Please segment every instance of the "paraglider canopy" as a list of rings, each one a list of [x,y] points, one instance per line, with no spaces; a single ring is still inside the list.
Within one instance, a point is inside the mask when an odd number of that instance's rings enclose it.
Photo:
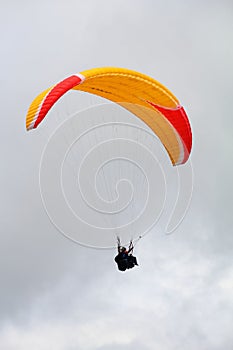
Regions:
[[[112,101],[120,105],[128,110],[147,124],[159,138],[167,151],[173,165],[177,165],[185,163],[188,159],[192,148],[192,135],[190,125],[185,111],[177,99],[167,88],[157,81],[152,78],[140,73],[127,69],[112,67],[90,69],[71,76],[47,89],[37,96],[29,108],[26,119],[26,126],[27,130],[36,128],[42,121],[51,108],[61,96],[71,89],[85,91],[102,97]]]

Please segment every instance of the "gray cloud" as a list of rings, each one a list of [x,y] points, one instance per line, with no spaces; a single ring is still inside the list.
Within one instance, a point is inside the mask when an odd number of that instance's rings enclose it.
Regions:
[[[1,194],[0,295],[0,340],[2,348],[8,350],[87,349],[108,350],[138,348],[142,350],[160,349],[173,350],[179,348],[220,350],[232,348],[232,255],[232,135],[231,100],[233,75],[232,62],[233,57],[232,38],[233,9],[230,1],[120,1],[90,1],[10,2],[1,5],[0,17],[2,54],[1,93],[1,134],[0,142],[2,165],[0,177]],[[191,158],[195,177],[193,197],[190,208],[182,224],[174,234],[165,237],[163,227],[159,225],[137,245],[136,252],[140,267],[124,274],[118,272],[113,260],[115,252],[86,249],[66,240],[51,224],[44,210],[40,196],[38,178],[40,157],[51,130],[57,120],[33,133],[26,133],[24,125],[28,106],[37,93],[68,75],[86,69],[107,65],[120,66],[137,70],[152,76],[168,86],[186,106],[193,127],[194,145]],[[95,99],[83,96],[82,108],[90,106]],[[69,102],[74,98],[66,96]]]

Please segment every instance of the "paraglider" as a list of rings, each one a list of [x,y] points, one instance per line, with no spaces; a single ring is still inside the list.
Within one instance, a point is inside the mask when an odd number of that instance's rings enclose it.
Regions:
[[[116,264],[117,262],[118,270],[123,271],[127,270],[125,269],[130,269],[134,267],[134,266],[138,266],[137,259],[131,252],[133,252],[133,248],[134,248],[132,240],[131,242],[130,242],[128,250],[125,247],[121,246],[120,239],[121,238],[117,237],[118,247],[118,253],[115,259]]]
[[[140,119],[146,124],[159,139],[163,145],[168,155],[173,166],[175,166],[186,163],[190,156],[192,145],[192,134],[190,124],[186,112],[178,100],[167,88],[157,81],[150,77],[143,74],[128,69],[112,67],[104,67],[87,70],[69,77],[47,89],[41,93],[34,99],[29,108],[26,118],[26,129],[29,130],[35,129],[39,126],[55,103],[69,90],[78,90],[99,96],[116,103],[127,110]],[[132,255],[133,247],[133,243],[131,240],[128,250],[120,245],[120,241],[118,238],[118,255],[114,258],[119,270],[124,271],[138,265],[136,257]]]

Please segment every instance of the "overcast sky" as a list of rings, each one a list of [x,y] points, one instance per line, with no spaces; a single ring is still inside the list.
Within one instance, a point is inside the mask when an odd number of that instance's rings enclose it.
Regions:
[[[3,350],[133,350],[173,350],[177,349],[204,350],[229,350],[233,348],[233,260],[232,215],[233,141],[232,102],[233,80],[233,1],[197,0],[170,1],[148,0],[85,0],[63,0],[19,1],[2,1],[0,6],[1,66],[1,132],[0,145],[2,160],[0,179],[1,193],[0,238],[0,343]],[[41,200],[39,182],[39,168],[42,152],[50,134],[52,124],[29,133],[25,132],[25,116],[32,99],[39,93],[61,79],[83,70],[103,66],[125,67],[150,75],[168,87],[181,101],[186,108],[192,125],[193,137],[193,148],[190,160],[194,171],[194,191],[189,209],[182,223],[173,234],[167,235],[156,228],[137,244],[135,252],[139,261],[139,267],[125,273],[118,272],[113,260],[115,251],[85,248],[65,238],[50,221]],[[78,97],[83,109],[94,103],[90,97]],[[64,103],[69,113],[69,97]]]

